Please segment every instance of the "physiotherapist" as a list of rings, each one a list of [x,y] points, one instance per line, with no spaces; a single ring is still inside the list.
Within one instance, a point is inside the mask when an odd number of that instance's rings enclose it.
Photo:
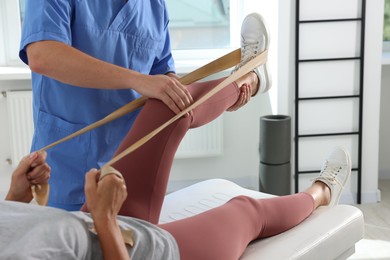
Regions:
[[[168,29],[168,16],[164,0],[27,0],[19,55],[22,61],[29,65],[32,72],[33,112],[35,130],[31,149],[35,151],[76,131],[104,117],[129,102],[143,96],[162,100],[176,114],[192,103],[192,98],[185,86],[179,83],[175,74],[174,62],[172,57]],[[51,167],[49,206],[70,210],[78,210],[85,201],[84,190],[84,173],[93,168],[99,168],[111,158],[118,145],[132,125],[139,111],[135,111],[106,125],[68,141],[48,150],[47,162]]]

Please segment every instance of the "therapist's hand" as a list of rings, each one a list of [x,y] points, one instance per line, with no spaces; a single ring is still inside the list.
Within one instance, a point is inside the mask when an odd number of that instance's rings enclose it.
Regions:
[[[42,184],[47,183],[50,177],[50,167],[45,161],[47,155],[45,151],[38,151],[24,157],[19,164],[15,170],[12,175],[10,188],[7,195],[5,199],[15,201],[24,202],[29,203],[33,198],[31,190],[31,185]]]
[[[176,77],[164,75],[141,75],[141,77],[136,90],[141,94],[147,97],[151,98],[155,98],[160,100],[170,108],[176,115],[193,103],[193,99],[186,86],[180,83]]]
[[[239,96],[235,104],[225,110],[231,112],[236,111],[247,104],[250,101],[251,97],[252,89],[250,85],[246,84],[245,84],[240,87],[240,91]]]

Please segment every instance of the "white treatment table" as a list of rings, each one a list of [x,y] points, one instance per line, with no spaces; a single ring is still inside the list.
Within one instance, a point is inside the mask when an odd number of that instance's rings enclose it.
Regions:
[[[294,228],[276,236],[255,241],[249,245],[241,258],[242,260],[263,259],[267,260],[306,259],[310,260],[329,259],[346,259],[355,252],[355,243],[363,238],[364,230],[364,219],[361,211],[355,207],[348,205],[338,205],[333,207],[322,207],[318,209],[307,219],[302,223]],[[166,195],[160,219],[160,223],[164,223],[183,218],[202,212],[222,204],[234,197],[238,195],[245,195],[257,198],[261,198],[272,197],[273,195],[263,193],[243,188],[230,181],[219,179],[211,179],[193,185]]]

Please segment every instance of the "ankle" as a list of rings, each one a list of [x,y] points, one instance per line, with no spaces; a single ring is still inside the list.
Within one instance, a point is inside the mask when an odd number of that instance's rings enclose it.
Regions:
[[[321,199],[320,206],[325,206],[329,205],[329,204],[331,200],[331,192],[329,187],[324,183],[320,181],[317,181],[313,183],[320,186],[322,190],[322,194]]]
[[[320,206],[328,206],[331,200],[331,196],[329,187],[324,183],[319,181],[315,181],[305,192],[309,194],[313,197],[315,204],[315,208],[319,207]]]

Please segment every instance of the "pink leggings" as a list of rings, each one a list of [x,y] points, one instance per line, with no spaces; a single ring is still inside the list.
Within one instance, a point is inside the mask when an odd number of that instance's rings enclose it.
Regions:
[[[179,246],[180,254],[182,260],[195,259],[238,259],[241,255],[250,241],[258,238],[272,236],[294,227],[310,215],[314,209],[314,200],[309,194],[299,193],[294,195],[260,200],[242,196],[234,198],[222,206],[189,218],[159,226],[171,233],[175,238]],[[128,196],[119,213],[121,215],[136,217],[157,224],[166,190],[169,175],[175,153],[181,141],[188,129],[201,126],[215,119],[228,108],[235,103],[239,95],[239,90],[236,84],[231,84],[196,108],[190,116],[179,119],[141,147],[113,165],[118,170],[122,173],[126,181]],[[119,147],[116,153],[120,152],[174,116],[173,112],[158,100],[150,99],[144,106],[132,128]],[[188,87],[194,100],[198,99],[223,80],[219,80],[193,84]]]

